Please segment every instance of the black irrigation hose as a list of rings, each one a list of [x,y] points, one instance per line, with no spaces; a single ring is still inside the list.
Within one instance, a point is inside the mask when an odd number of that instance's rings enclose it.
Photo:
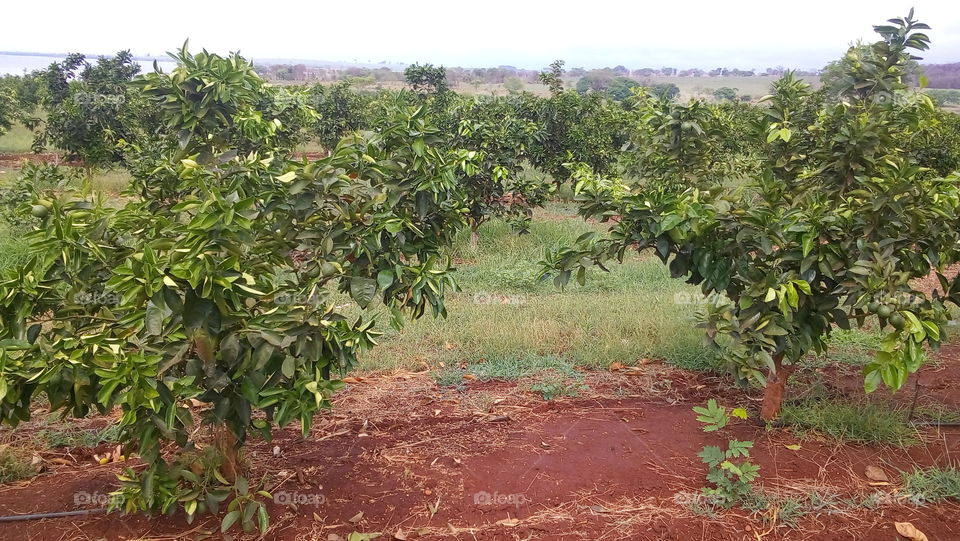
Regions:
[[[0,522],[7,522],[35,520],[50,518],[54,518],[95,514],[104,513],[106,509],[90,509],[86,510],[66,511],[59,512],[40,513],[20,515],[0,516]]]

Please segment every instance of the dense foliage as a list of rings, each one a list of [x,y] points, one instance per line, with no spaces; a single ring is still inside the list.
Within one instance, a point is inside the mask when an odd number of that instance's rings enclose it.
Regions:
[[[93,65],[81,54],[70,54],[61,62],[52,64],[42,75],[45,85],[42,104],[47,115],[36,135],[33,147],[38,152],[49,145],[64,151],[67,158],[80,160],[88,167],[97,167],[120,161],[122,156],[117,144],[120,140],[137,140],[136,131],[139,127],[140,103],[135,91],[129,84],[140,68],[128,51],[122,51],[114,57],[102,57]]]
[[[171,512],[181,506],[189,515],[215,508],[235,491],[229,522],[242,515],[244,528],[251,528],[256,513],[265,528],[265,507],[253,500],[235,451],[251,432],[270,438],[271,427],[299,420],[306,434],[317,409],[325,406],[337,384],[333,377],[351,366],[357,352],[375,343],[371,320],[344,318],[332,298],[337,291],[347,292],[362,309],[381,302],[398,325],[402,315],[444,314],[443,293],[450,288],[449,265],[440,254],[463,223],[463,205],[455,177],[465,155],[435,148],[436,134],[421,109],[395,111],[388,125],[378,133],[344,139],[327,159],[309,163],[287,161],[279,151],[286,140],[278,110],[262,96],[263,82],[241,58],[183,52],[177,55],[181,65],[170,74],[153,73],[136,80],[176,138],[135,150],[150,167],[138,167],[130,201],[116,209],[78,193],[36,192],[35,201],[47,210],[42,226],[29,235],[32,258],[6,275],[0,285],[0,419],[13,425],[30,417],[32,400],[46,394],[51,408],[82,416],[92,409],[120,408],[125,453],[137,452],[148,468],[127,471],[116,503],[124,508]],[[196,453],[210,437],[226,459],[210,469]]]
[[[802,82],[787,75],[767,102],[760,174],[732,191],[710,175],[691,175],[687,164],[709,163],[710,146],[698,147],[682,134],[684,128],[697,131],[689,119],[676,118],[652,126],[654,141],[666,141],[664,166],[652,170],[652,181],[636,186],[614,179],[583,174],[579,183],[583,216],[603,219],[618,218],[607,236],[584,235],[579,246],[548,254],[547,267],[558,272],[556,282],[563,285],[575,274],[581,282],[587,266],[622,259],[629,248],[650,249],[678,276],[699,285],[709,298],[704,321],[708,335],[738,375],[767,385],[762,417],[769,420],[777,416],[787,380],[796,362],[809,351],[823,351],[832,328],[861,324],[875,316],[887,334],[874,361],[865,368],[865,385],[869,391],[883,383],[896,390],[925,361],[924,345],[938,346],[948,317],[942,299],[916,291],[910,281],[957,261],[957,225],[959,197],[956,176],[945,178],[932,174],[898,148],[897,142],[928,130],[935,111],[928,97],[907,90],[904,80],[913,57],[909,51],[927,49],[926,27],[911,16],[875,28],[883,40],[847,56],[839,100],[821,105]],[[819,106],[813,118],[810,113],[811,103]]]

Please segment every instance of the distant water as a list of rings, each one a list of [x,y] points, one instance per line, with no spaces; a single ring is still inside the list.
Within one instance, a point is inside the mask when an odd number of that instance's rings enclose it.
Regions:
[[[22,75],[25,71],[30,72],[35,70],[47,68],[51,63],[63,61],[63,57],[18,55],[0,54],[0,75],[12,74],[13,75]],[[144,60],[142,61],[137,61],[141,66],[141,73],[149,72],[153,71],[153,61]],[[159,67],[166,72],[170,72],[175,66],[175,62],[165,60],[158,62]],[[97,57],[88,55],[87,60],[90,62],[95,62]]]

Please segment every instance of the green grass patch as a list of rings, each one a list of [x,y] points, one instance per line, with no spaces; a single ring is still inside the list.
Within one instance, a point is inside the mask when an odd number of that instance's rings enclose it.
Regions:
[[[847,330],[837,329],[832,332],[827,344],[829,350],[824,354],[810,354],[803,363],[813,368],[818,368],[830,365],[843,364],[854,366],[862,366],[870,362],[875,351],[879,349],[883,333],[877,330],[855,329]]]
[[[36,434],[37,443],[47,448],[68,447],[93,447],[103,443],[113,443],[119,441],[120,425],[111,425],[101,429],[79,429],[71,427],[62,427],[43,429]]]
[[[935,423],[960,423],[960,409],[953,407],[953,408],[940,404],[934,404],[930,405],[921,405],[917,407],[914,413],[914,418],[924,421]]]
[[[960,470],[952,467],[948,468],[937,468],[917,469],[912,472],[904,472],[902,476],[905,491],[911,502],[918,505],[928,503],[934,503],[946,500],[960,501]]]
[[[8,132],[0,136],[0,153],[28,153],[32,151],[31,148],[34,136],[33,132],[28,129],[21,124],[15,123]]]
[[[30,455],[20,449],[6,445],[0,445],[0,484],[12,482],[32,477],[36,474],[36,468],[31,464]]]
[[[471,251],[465,232],[453,252],[458,268],[455,276],[462,290],[446,297],[447,319],[427,316],[409,323],[399,333],[383,325],[380,345],[360,357],[360,371],[413,369],[426,360],[454,365],[492,359],[556,356],[583,368],[604,368],[614,361],[630,364],[642,358],[659,358],[687,369],[708,370],[716,367],[714,353],[704,344],[703,331],[697,328],[695,320],[697,289],[669,276],[668,270],[655,258],[632,255],[622,264],[611,266],[611,273],[596,269],[589,273],[585,286],[572,285],[561,291],[551,281],[539,280],[544,248],[569,245],[583,232],[605,230],[603,224],[587,223],[575,216],[571,205],[552,204],[535,216],[528,235],[518,235],[502,221],[493,221],[480,228],[479,249]]]
[[[889,408],[873,402],[854,403],[830,399],[809,399],[785,404],[780,416],[781,422],[789,427],[801,437],[817,434],[841,441],[868,444],[878,444],[908,447],[918,442],[916,430],[907,422],[903,411]]]
[[[587,388],[582,382],[582,376],[567,358],[548,356],[507,357],[491,359],[468,365],[464,368],[450,367],[437,371],[434,376],[440,386],[461,387],[465,384],[464,376],[469,374],[479,381],[495,381],[522,382],[525,388],[540,395],[547,400],[563,396],[576,396]]]
[[[0,273],[23,262],[29,255],[28,243],[24,240],[22,236],[9,228],[5,222],[0,219]]]

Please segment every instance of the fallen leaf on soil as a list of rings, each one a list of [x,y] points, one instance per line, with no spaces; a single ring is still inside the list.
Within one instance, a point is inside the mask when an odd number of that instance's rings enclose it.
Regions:
[[[617,371],[622,370],[626,367],[623,363],[619,362],[614,362],[609,365],[609,370],[612,371]]]
[[[313,519],[317,522],[323,522],[323,520],[315,511],[313,514]]]
[[[902,536],[912,541],[929,541],[926,535],[915,527],[909,522],[896,522],[895,527],[898,533]]]
[[[381,532],[365,533],[353,532],[348,535],[347,541],[369,541],[381,536]]]
[[[440,498],[439,495],[435,503],[427,503],[427,507],[430,514],[431,519],[437,512],[439,508],[440,502]]]
[[[865,469],[865,476],[872,481],[885,482],[889,480],[885,472],[880,468],[876,466],[872,465],[867,465]]]
[[[363,378],[359,377],[346,377],[341,380],[345,383],[359,383],[363,381]]]
[[[361,511],[348,520],[350,521],[348,522],[355,523],[356,523],[362,520],[364,513]]]
[[[784,447],[789,450],[796,451],[800,450],[803,447],[799,444],[785,444]]]
[[[393,535],[393,539],[397,541],[407,541],[408,539],[407,535],[402,529],[398,529]]]
[[[747,411],[743,408],[734,408],[731,412],[730,416],[736,417],[742,419],[747,419],[748,415]]]
[[[49,462],[56,464],[65,465],[72,465],[75,463],[72,461],[70,461],[66,459],[60,458],[54,458],[49,460]]]
[[[504,519],[496,522],[497,525],[508,526],[516,526],[520,524],[520,520],[515,518],[507,518],[509,519]]]
[[[478,377],[472,374],[464,374],[463,377],[463,379],[468,380],[476,380],[477,378]]]

